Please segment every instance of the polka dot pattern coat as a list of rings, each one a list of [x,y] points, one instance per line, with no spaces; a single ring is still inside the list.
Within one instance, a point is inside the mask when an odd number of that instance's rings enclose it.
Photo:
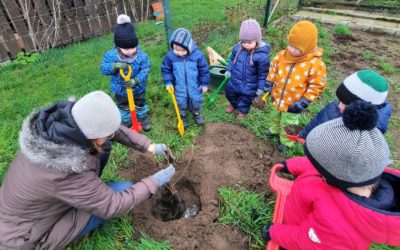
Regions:
[[[277,110],[285,112],[287,111],[289,106],[303,98],[305,98],[311,102],[315,101],[321,93],[327,87],[326,66],[322,59],[323,51],[321,48],[317,48],[307,56],[302,62],[292,63],[285,63],[284,56],[285,50],[279,51],[273,60],[272,60],[267,80],[273,84],[272,92],[271,93],[274,100],[273,103]]]

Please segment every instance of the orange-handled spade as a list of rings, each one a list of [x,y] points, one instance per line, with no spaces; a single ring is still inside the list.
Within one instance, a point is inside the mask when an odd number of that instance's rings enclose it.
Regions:
[[[291,192],[293,181],[284,178],[277,175],[278,170],[284,166],[281,164],[277,164],[273,166],[269,180],[269,183],[272,189],[277,192],[277,196],[274,210],[272,222],[275,223],[283,223],[284,207],[287,195]],[[279,245],[273,242],[274,241],[269,241],[266,250],[279,250]]]
[[[142,128],[142,126],[140,122],[138,122],[136,112],[134,98],[132,88],[128,87],[126,88],[127,94],[129,107],[131,118],[132,125],[131,130],[133,130],[139,133],[141,132]],[[129,73],[125,74],[122,68],[119,72],[121,76],[125,81],[129,81],[131,77],[132,72],[132,68],[129,64],[128,67],[128,72]]]

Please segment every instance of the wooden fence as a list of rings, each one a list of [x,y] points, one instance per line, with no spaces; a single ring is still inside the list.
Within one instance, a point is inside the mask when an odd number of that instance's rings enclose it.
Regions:
[[[18,52],[35,52],[54,47],[66,45],[75,42],[80,41],[112,31],[118,15],[124,13],[131,17],[133,22],[142,21],[151,17],[150,3],[154,1],[146,0],[0,0],[0,62],[9,60],[15,58]]]

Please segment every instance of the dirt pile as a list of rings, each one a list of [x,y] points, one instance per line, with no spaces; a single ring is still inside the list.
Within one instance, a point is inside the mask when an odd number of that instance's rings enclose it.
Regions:
[[[167,206],[180,207],[171,204],[178,201],[162,199],[160,192],[133,211],[134,224],[137,231],[141,230],[157,240],[169,240],[175,249],[247,249],[248,238],[237,229],[233,227],[223,225],[218,223],[219,216],[217,191],[220,187],[233,186],[239,183],[250,190],[261,191],[268,190],[268,173],[273,164],[280,162],[284,158],[268,143],[259,139],[248,130],[239,126],[223,123],[207,124],[205,131],[194,143],[194,149],[184,153],[180,160],[175,164],[177,172],[175,176],[179,177],[182,170],[188,166],[182,177],[177,183],[176,187],[183,201],[184,211],[178,209],[177,213],[184,218],[163,222],[163,212]],[[136,167],[124,170],[120,173],[134,182],[155,172],[159,166],[153,160],[151,155],[131,152],[136,159]],[[198,212],[197,216],[193,217]]]

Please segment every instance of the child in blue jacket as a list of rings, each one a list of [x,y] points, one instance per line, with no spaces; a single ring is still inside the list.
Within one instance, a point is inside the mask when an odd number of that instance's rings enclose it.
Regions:
[[[253,19],[249,19],[242,22],[240,29],[240,42],[234,48],[232,52],[226,74],[226,76],[231,77],[225,89],[226,95],[229,102],[228,108],[226,110],[227,113],[232,113],[237,109],[239,112],[236,118],[240,120],[245,118],[245,116],[249,111],[253,100],[256,96],[260,96],[264,93],[264,89],[266,82],[267,74],[269,70],[270,62],[269,55],[270,49],[269,45],[262,40],[261,28],[257,21]]]
[[[389,87],[388,83],[381,75],[374,71],[370,70],[360,70],[347,77],[339,86],[336,91],[338,99],[326,105],[310,122],[307,126],[300,131],[299,135],[305,140],[312,129],[321,124],[337,118],[342,117],[344,111],[346,106],[357,100],[361,100],[369,102],[376,106],[379,115],[378,120],[377,127],[382,133],[386,132],[392,111],[392,106],[386,99],[388,93]]]
[[[123,124],[129,127],[132,125],[131,120],[127,96],[126,88],[131,87],[133,91],[137,117],[142,124],[143,129],[148,132],[151,128],[151,124],[148,115],[148,106],[145,99],[146,83],[150,68],[150,61],[146,53],[143,52],[138,45],[138,39],[133,25],[128,15],[119,15],[117,19],[117,24],[114,31],[114,38],[115,48],[111,49],[103,56],[103,60],[101,63],[101,70],[104,75],[111,75],[111,91],[115,96],[116,100],[121,116]],[[126,75],[128,72],[128,65],[132,66],[132,71],[131,80],[125,81],[120,75],[119,70],[123,69]]]
[[[189,109],[194,115],[195,122],[198,126],[204,124],[204,120],[201,114],[203,102],[202,94],[206,93],[208,89],[208,84],[210,80],[210,75],[207,62],[204,55],[197,47],[190,32],[187,29],[179,28],[172,34],[170,42],[171,48],[164,59],[161,66],[162,77],[166,88],[174,87],[174,90],[181,117],[186,128],[188,124],[187,115]]]

